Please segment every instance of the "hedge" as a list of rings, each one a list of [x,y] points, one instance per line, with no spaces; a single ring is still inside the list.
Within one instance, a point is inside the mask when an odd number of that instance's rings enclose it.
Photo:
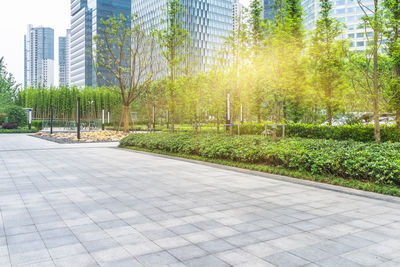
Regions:
[[[285,135],[288,137],[295,137],[319,139],[347,140],[351,140],[363,142],[375,142],[374,129],[374,125],[363,125],[359,124],[353,125],[331,126],[324,126],[311,124],[297,123],[288,123],[286,126]],[[400,142],[400,129],[395,126],[391,126],[381,125],[381,138],[382,142]],[[265,123],[255,123],[251,122],[247,123],[246,122],[240,125],[240,134],[257,135],[261,135],[265,128]],[[277,127],[278,136],[281,136],[282,132],[282,127]],[[237,132],[237,126],[235,125],[233,129],[236,134]],[[273,130],[270,126],[268,129]]]
[[[217,135],[196,136],[189,134],[178,134],[154,133],[152,134],[133,134],[121,140],[120,146],[130,146],[176,153],[181,153],[200,156],[205,158],[230,160],[239,162],[263,164],[271,166],[277,166],[298,171],[306,171],[316,175],[331,175],[343,178],[374,182],[378,184],[400,185],[400,143],[389,144],[389,143],[379,145],[371,143],[366,143],[351,141],[317,140],[296,138],[285,139],[275,144],[260,136],[240,136],[232,137]]]

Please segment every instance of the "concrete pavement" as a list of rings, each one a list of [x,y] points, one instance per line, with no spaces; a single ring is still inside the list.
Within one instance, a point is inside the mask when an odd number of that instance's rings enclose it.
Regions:
[[[58,144],[23,135],[0,135],[0,266],[281,266],[400,266],[400,204],[393,202],[352,195],[193,163],[123,150],[114,148],[116,144]]]

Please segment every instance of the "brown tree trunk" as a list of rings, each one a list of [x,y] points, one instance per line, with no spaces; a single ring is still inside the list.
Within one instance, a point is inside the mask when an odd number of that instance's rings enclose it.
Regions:
[[[379,105],[379,96],[378,73],[378,26],[377,24],[378,20],[377,15],[378,17],[378,0],[374,0],[375,10],[374,17],[375,15],[374,22],[374,33],[373,56],[373,76],[374,96],[373,100],[374,118],[374,130],[376,142],[378,144],[382,143],[381,142],[380,128],[379,119],[380,114]]]
[[[396,111],[396,124],[397,128],[400,128],[400,111],[398,111],[400,110]]]
[[[329,126],[332,126],[332,109],[330,104],[328,104],[327,107],[327,118]]]
[[[129,104],[125,103],[124,104],[123,114],[124,128],[124,132],[127,133],[129,132],[129,114],[130,108]]]
[[[217,112],[217,134],[221,133],[220,132],[220,123],[219,116],[219,112]]]

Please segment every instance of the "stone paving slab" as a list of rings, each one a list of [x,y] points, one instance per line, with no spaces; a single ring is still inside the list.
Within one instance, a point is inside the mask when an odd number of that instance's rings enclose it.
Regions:
[[[400,203],[363,197],[204,165],[116,149],[114,144],[83,144],[71,145],[57,144],[24,135],[0,135],[0,266],[400,266]]]

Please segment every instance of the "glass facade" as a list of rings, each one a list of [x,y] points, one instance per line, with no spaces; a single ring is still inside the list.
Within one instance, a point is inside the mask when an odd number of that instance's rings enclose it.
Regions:
[[[59,37],[59,85],[69,85],[70,83],[70,45],[71,33],[68,29],[65,37]]]
[[[79,86],[101,86],[104,82],[100,79],[97,81],[91,55],[93,41],[93,37],[98,34],[98,30],[101,25],[101,19],[105,20],[114,16],[118,17],[121,13],[126,17],[131,16],[131,0],[71,0],[71,84]],[[105,70],[99,70],[102,74],[102,76],[107,77],[109,76]]]
[[[24,36],[24,76],[25,80],[24,83],[25,87],[34,87],[43,86],[48,87],[54,84],[54,30],[50,28],[40,27],[35,28],[31,25],[28,25],[27,35]]]
[[[183,24],[183,28],[187,29],[190,36],[190,40],[189,57],[196,70],[206,71],[210,65],[216,64],[216,59],[217,53],[222,48],[226,38],[230,35],[233,30],[233,5],[236,0],[181,0],[185,13],[182,18]],[[136,0],[132,2],[132,13],[137,16],[143,23],[148,32],[152,28],[161,29],[166,26],[162,22],[166,17],[167,0]]]
[[[344,33],[341,37],[343,39],[348,39],[350,43],[350,49],[353,51],[364,51],[367,47],[367,37],[372,36],[372,30],[368,29],[365,31],[364,27],[359,27],[362,22],[361,18],[364,16],[364,12],[358,5],[357,1],[349,0],[332,0],[333,8],[331,15],[339,19],[345,26]],[[317,21],[320,10],[318,0],[303,0],[302,3],[303,10],[305,14],[305,18],[304,22],[307,30],[313,30]],[[374,0],[361,1],[367,8],[373,10],[374,8]]]

